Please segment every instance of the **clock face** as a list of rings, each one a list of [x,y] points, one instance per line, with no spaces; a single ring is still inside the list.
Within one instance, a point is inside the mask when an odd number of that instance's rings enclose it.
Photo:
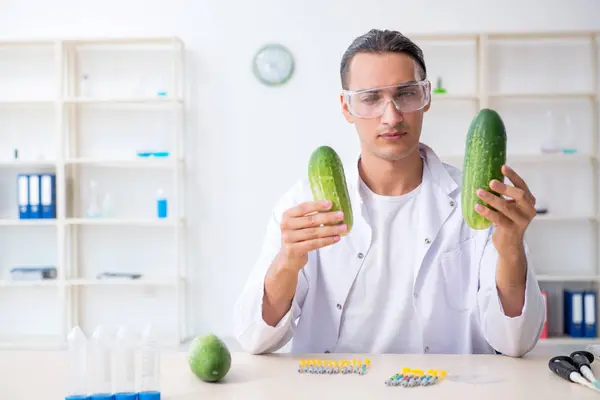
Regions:
[[[286,48],[281,45],[275,44],[270,44],[261,48],[257,53],[254,59],[253,70],[256,77],[263,83],[270,86],[280,85],[288,81],[292,76],[294,69],[294,61],[292,55]]]

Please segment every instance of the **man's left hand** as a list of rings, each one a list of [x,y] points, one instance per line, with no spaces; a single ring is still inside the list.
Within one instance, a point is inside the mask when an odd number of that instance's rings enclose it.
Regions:
[[[512,182],[514,186],[495,180],[490,181],[490,189],[500,195],[493,194],[483,189],[478,189],[477,194],[480,199],[494,209],[477,204],[475,208],[478,213],[493,223],[495,228],[492,239],[496,248],[500,255],[509,258],[522,251],[524,234],[530,223],[537,214],[535,207],[536,199],[530,191],[525,181],[512,169],[506,165],[502,165],[502,174]]]

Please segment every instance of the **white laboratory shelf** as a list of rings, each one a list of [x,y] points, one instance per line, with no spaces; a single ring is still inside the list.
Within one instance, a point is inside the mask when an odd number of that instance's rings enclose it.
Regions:
[[[600,282],[600,276],[590,275],[551,275],[542,274],[535,276],[539,282]]]
[[[56,103],[56,99],[41,99],[13,98],[15,99],[7,98],[3,98],[5,99],[0,98],[0,106],[16,106],[39,105],[45,105],[43,104],[50,105]]]
[[[176,287],[178,283],[178,280],[160,279],[146,279],[144,278],[136,279],[112,278],[110,279],[72,279],[68,281],[68,285],[79,286],[143,286]]]
[[[572,215],[538,214],[534,219],[534,221],[539,222],[595,222],[599,221],[598,216],[590,215]]]
[[[464,94],[444,93],[433,93],[431,96],[432,101],[475,101],[479,100],[479,96],[476,94]]]
[[[594,99],[597,95],[593,92],[575,92],[530,92],[532,93],[525,92],[519,93],[515,92],[511,93],[489,93],[489,97],[494,98],[504,98],[508,99],[512,98],[533,99],[541,99],[570,98],[585,98]]]
[[[183,218],[166,218],[162,219],[158,218],[69,218],[65,220],[65,225],[79,225],[102,226],[135,226],[162,227],[160,226],[169,227],[175,227],[181,225]]]
[[[57,280],[0,280],[0,287],[57,287],[62,283]]]
[[[599,159],[594,155],[579,153],[568,154],[558,153],[550,153],[546,154],[540,153],[534,153],[530,154],[508,154],[506,162],[508,164],[523,164],[562,163],[587,162],[591,163]],[[443,155],[442,153],[441,158],[443,161],[451,164],[460,166],[464,159],[464,155],[460,154],[450,155]]]
[[[83,97],[79,98],[66,98],[62,101],[67,104],[125,104],[129,103],[154,104],[179,105],[183,104],[183,100],[179,98],[165,97],[156,96],[157,97],[117,97],[109,98],[111,97],[103,98],[87,98]]]
[[[58,224],[56,219],[16,219],[5,218],[7,219],[0,219],[0,226],[11,227],[24,227],[45,226],[54,226]]]
[[[52,168],[56,167],[56,162],[51,160],[0,160],[0,168],[44,168]]]
[[[0,76],[0,82],[10,85],[5,91],[15,97],[0,98],[0,110],[4,122],[7,115],[14,119],[0,129],[0,149],[6,149],[0,161],[1,185],[10,187],[9,196],[16,196],[12,174],[50,171],[56,175],[56,219],[0,219],[0,227],[22,227],[30,229],[34,238],[42,237],[32,227],[52,227],[52,245],[45,243],[29,258],[27,247],[3,258],[29,265],[40,263],[57,266],[57,280],[0,281],[0,293],[21,306],[13,314],[9,306],[0,310],[0,324],[16,321],[9,336],[0,336],[0,348],[36,348],[63,344],[72,327],[97,321],[108,324],[130,320],[126,310],[110,300],[116,290],[130,306],[147,312],[147,318],[169,321],[159,328],[172,333],[171,342],[180,343],[189,337],[185,295],[186,259],[186,237],[183,229],[185,188],[184,172],[185,102],[185,44],[178,37],[118,37],[76,38],[46,40],[26,39],[0,41],[0,65],[8,56],[11,69]],[[130,193],[151,193],[150,201],[144,201],[145,213],[121,210],[117,218],[77,218],[89,200],[90,180],[100,181],[100,190],[107,190],[126,207],[136,204]],[[90,254],[107,254],[112,271],[124,270],[137,262],[148,264],[155,250],[159,259],[153,276],[174,275],[173,279],[88,279],[84,273]],[[163,189],[169,200],[169,219],[154,218],[154,196],[158,187]],[[30,304],[46,304],[50,311],[38,316],[31,310],[31,319],[41,318],[43,326],[37,326],[22,318],[24,307]],[[169,150],[169,157],[135,157],[137,148]],[[12,132],[20,128],[19,122],[39,136],[27,141]],[[13,147],[19,149],[19,155],[35,156],[41,152],[48,160],[10,159]],[[164,317],[157,310],[163,303],[171,305]],[[57,331],[56,335],[30,335],[41,330]],[[14,200],[2,199],[1,206],[13,204]],[[145,227],[170,228],[149,232]],[[37,112],[44,113],[44,119],[35,120]],[[29,231],[15,231],[15,235],[28,235]],[[152,248],[141,249],[146,239]],[[28,57],[14,58],[25,51]],[[17,62],[23,63],[27,70],[19,68]],[[124,154],[132,158],[117,158]],[[94,327],[86,326],[88,332]]]
[[[584,346],[590,344],[600,344],[600,338],[591,338],[587,337],[577,338],[565,336],[559,337],[551,337],[538,340],[540,341],[537,343],[543,346],[546,345],[553,345],[551,346],[560,345],[575,345]],[[586,348],[582,348],[583,351]]]
[[[166,169],[175,168],[177,165],[177,161],[172,157],[138,157],[140,158],[126,159],[113,159],[105,158],[107,159],[93,158],[81,158],[69,159],[65,161],[65,165],[73,165],[120,168],[159,168]]]

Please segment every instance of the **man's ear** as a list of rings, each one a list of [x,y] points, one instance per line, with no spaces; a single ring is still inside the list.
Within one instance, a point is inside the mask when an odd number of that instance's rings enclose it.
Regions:
[[[355,120],[353,116],[351,114],[349,110],[348,105],[343,94],[344,93],[340,94],[340,101],[343,113],[345,118],[349,123],[353,124]]]

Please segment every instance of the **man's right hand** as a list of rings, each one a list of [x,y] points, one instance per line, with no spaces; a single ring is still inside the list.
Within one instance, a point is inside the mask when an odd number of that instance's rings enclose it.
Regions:
[[[344,218],[343,211],[329,211],[332,205],[330,201],[308,201],[287,210],[284,214],[280,225],[282,240],[282,245],[280,253],[281,258],[287,268],[299,270],[305,265],[308,259],[308,252],[325,247],[338,242],[340,238],[347,230],[347,225],[342,223]]]
[[[284,214],[280,225],[282,240],[281,248],[274,261],[269,268],[265,278],[262,315],[265,322],[274,327],[289,310],[296,290],[299,271],[308,263],[308,252],[336,243],[347,230],[346,224],[343,224],[343,214],[339,212],[330,212],[331,202],[324,201],[305,202],[289,209]]]

